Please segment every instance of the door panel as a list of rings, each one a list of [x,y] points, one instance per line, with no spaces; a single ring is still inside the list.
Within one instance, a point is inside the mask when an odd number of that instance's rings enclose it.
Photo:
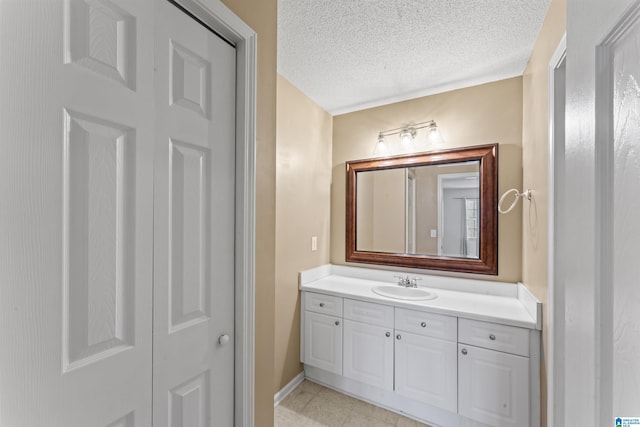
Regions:
[[[387,390],[393,390],[393,372],[394,346],[393,329],[389,328],[366,324],[345,319],[343,333],[343,376]]]
[[[566,227],[558,235],[563,251],[563,272],[565,292],[565,392],[565,425],[599,426],[612,424],[615,416],[634,416],[627,412],[639,413],[638,401],[631,398],[634,386],[629,387],[640,372],[639,358],[630,356],[637,350],[638,331],[637,255],[636,242],[640,231],[636,225],[638,164],[637,159],[637,97],[635,85],[638,77],[637,39],[638,0],[569,0],[567,28],[565,181],[563,207],[565,211]]]
[[[0,3],[0,51],[2,103],[0,133],[3,151],[2,177],[3,187],[1,274],[0,325],[2,392],[0,396],[0,426],[151,426],[151,350],[153,174],[153,84],[147,77],[153,74],[153,8],[148,0],[68,0],[62,1],[34,0],[26,2],[4,1]]]
[[[603,232],[608,235],[604,242],[607,246],[603,259],[604,269],[603,292],[609,293],[603,301],[608,301],[612,305],[603,307],[603,313],[608,318],[603,327],[604,345],[612,358],[604,357],[604,373],[611,381],[605,380],[602,392],[610,400],[603,405],[603,419],[637,413],[640,409],[636,396],[640,395],[640,363],[637,356],[640,351],[640,290],[637,285],[640,268],[637,258],[640,227],[637,214],[640,204],[636,196],[640,190],[640,89],[640,55],[637,50],[640,40],[640,4],[636,2],[632,9],[620,19],[602,47],[605,59],[602,64],[603,69],[598,82],[607,93],[603,98],[612,100],[605,116],[612,120],[612,137],[606,139],[606,152],[602,162],[611,162],[603,172],[612,174],[604,178],[608,187],[602,197],[613,207],[611,216],[603,215]]]
[[[453,341],[449,341],[403,332],[395,332],[402,337],[395,341],[395,390],[397,394],[439,407],[455,413],[457,409],[457,363],[456,358],[457,344]]]
[[[466,345],[458,344],[459,353],[458,358],[458,414],[497,427],[519,427],[529,425],[529,413],[527,409],[529,405],[529,359],[524,357]]]
[[[233,425],[234,367],[234,171],[235,61],[235,49],[166,1],[158,1],[157,5],[156,52],[156,104],[157,124],[155,161],[154,262],[154,426],[175,426],[196,427]]]
[[[304,334],[305,338],[304,343],[304,363],[342,376],[343,368],[342,361],[343,351],[343,328],[340,318],[306,311],[304,314],[305,318],[304,327],[305,329]]]
[[[134,343],[134,316],[135,216],[135,130],[97,118],[66,110],[63,117],[65,122],[63,173],[64,178],[63,191],[64,204],[63,209],[63,290],[64,294],[63,307],[64,324],[63,331],[63,364],[65,372],[131,347]]]

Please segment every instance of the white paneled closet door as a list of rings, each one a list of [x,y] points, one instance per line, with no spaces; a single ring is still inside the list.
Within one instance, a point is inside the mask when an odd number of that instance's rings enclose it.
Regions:
[[[234,315],[235,49],[164,0],[0,0],[0,142],[2,150],[0,182],[0,427],[68,427],[233,426],[234,400]]]
[[[1,0],[0,5],[0,82],[2,95],[0,117],[2,204],[0,223],[2,227],[0,261],[0,425],[10,427],[87,427],[126,427],[151,425],[152,290],[153,146],[153,3],[147,0]]]
[[[154,426],[189,427],[232,426],[234,408],[234,293],[235,71],[235,49],[209,30],[166,1],[157,1],[156,60],[156,109],[157,119],[155,176],[154,321]]]

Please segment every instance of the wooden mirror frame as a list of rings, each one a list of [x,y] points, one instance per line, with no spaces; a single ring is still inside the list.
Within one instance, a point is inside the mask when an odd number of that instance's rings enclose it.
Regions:
[[[470,273],[493,275],[498,275],[498,220],[497,216],[498,182],[498,144],[453,149],[384,158],[352,161],[346,162],[346,262],[352,262]],[[465,162],[479,160],[480,226],[479,259],[460,258],[437,256],[432,255],[361,251],[356,249],[357,238],[356,227],[357,176],[358,172]]]

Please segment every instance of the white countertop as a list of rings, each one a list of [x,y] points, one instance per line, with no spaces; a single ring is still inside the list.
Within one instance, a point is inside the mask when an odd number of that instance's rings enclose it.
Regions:
[[[486,285],[477,280],[478,292],[455,290],[455,279],[448,278],[451,289],[444,289],[440,287],[418,286],[436,294],[438,298],[421,301],[409,301],[386,297],[376,294],[371,290],[377,286],[394,284],[387,280],[374,280],[369,273],[368,278],[352,277],[361,275],[357,270],[367,270],[332,266],[311,270],[301,273],[300,287],[301,291],[308,291],[367,301],[396,307],[400,307],[476,320],[491,322],[533,329],[541,329],[541,303],[534,298],[522,284],[499,284],[506,289],[491,293],[491,288],[496,282]],[[460,287],[464,289],[470,279],[460,279]],[[423,276],[426,283],[432,282],[428,277]],[[346,273],[352,276],[340,274],[334,273]]]

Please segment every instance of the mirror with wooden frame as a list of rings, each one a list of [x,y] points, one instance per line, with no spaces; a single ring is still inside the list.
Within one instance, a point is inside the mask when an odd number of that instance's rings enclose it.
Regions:
[[[352,161],[346,163],[346,262],[353,262],[492,275],[498,275],[497,246],[498,144],[493,144],[384,158]]]

